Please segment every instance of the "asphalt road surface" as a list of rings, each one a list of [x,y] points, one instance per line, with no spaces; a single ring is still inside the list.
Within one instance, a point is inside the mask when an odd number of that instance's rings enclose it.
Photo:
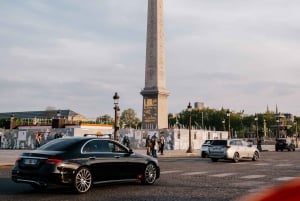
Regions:
[[[53,200],[62,201],[79,201],[87,200],[92,201],[96,200],[115,201],[175,201],[187,200],[192,201],[196,200],[207,201],[219,201],[236,200],[246,195],[264,190],[275,185],[279,185],[288,181],[300,175],[300,151],[292,152],[283,151],[285,152],[262,152],[260,160],[254,162],[250,160],[240,161],[239,163],[235,163],[228,161],[211,162],[211,159],[193,158],[159,158],[161,169],[161,178],[159,183],[151,186],[142,185],[139,183],[132,183],[101,185],[96,186],[85,194],[75,194],[68,188],[63,187],[51,186],[45,191],[36,191],[26,184],[17,184],[11,181],[10,176],[11,167],[0,168],[0,200],[13,201],[21,200],[28,201],[36,200],[43,201]]]

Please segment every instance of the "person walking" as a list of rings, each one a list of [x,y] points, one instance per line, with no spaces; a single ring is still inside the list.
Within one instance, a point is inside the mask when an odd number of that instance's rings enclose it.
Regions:
[[[151,155],[151,139],[149,134],[146,139],[146,144],[145,145],[147,153],[147,155]]]
[[[41,133],[37,133],[35,139],[35,148],[36,148],[40,147],[42,138]]]
[[[130,148],[130,141],[128,135],[126,134],[123,139],[123,145],[127,146],[126,147]]]
[[[157,137],[155,132],[154,134],[151,138],[151,143],[152,147],[151,145],[152,150],[151,148],[152,152],[152,156],[156,158],[157,158],[158,143]]]
[[[163,155],[165,142],[165,139],[163,135],[161,135],[160,138],[159,142],[160,141],[159,145],[160,144],[159,150],[160,150],[161,155]]]

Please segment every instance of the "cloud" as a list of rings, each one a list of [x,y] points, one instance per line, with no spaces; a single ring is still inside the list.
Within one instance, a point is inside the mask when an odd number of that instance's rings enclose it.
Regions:
[[[68,108],[92,118],[105,114],[113,115],[113,97],[114,92],[119,92],[121,109],[133,108],[141,118],[142,100],[140,92],[144,87],[145,71],[147,1],[134,0],[128,1],[112,0],[90,1],[84,3],[78,0],[45,1],[31,0],[25,1],[16,0],[3,2],[0,8],[0,52],[1,56],[0,94],[6,98],[0,100],[0,112],[45,109],[48,105],[63,109]],[[295,0],[249,0],[245,1],[233,0],[210,1],[206,0],[164,0],[165,22],[166,72],[167,87],[171,93],[169,99],[169,112],[176,113],[186,108],[188,102],[202,101],[210,108],[229,108],[237,111],[244,110],[249,113],[264,112],[268,104],[273,110],[277,103],[281,112],[288,112],[300,115],[300,110],[297,101],[300,97],[298,91],[300,82],[297,76],[300,72],[299,63],[300,43],[299,34],[299,2]]]

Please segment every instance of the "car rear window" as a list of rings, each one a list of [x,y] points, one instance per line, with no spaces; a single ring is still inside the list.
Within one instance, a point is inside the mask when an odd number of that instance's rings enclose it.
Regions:
[[[210,144],[213,145],[222,145],[226,146],[227,145],[227,141],[225,140],[215,140]]]
[[[38,148],[39,150],[56,151],[65,151],[70,149],[75,146],[77,146],[75,145],[81,142],[77,139],[73,138],[63,139],[65,138],[59,138],[61,139],[56,139],[49,142]]]

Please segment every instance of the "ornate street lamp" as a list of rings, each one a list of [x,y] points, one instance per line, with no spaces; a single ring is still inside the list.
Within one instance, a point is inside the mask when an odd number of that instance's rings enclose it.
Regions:
[[[189,113],[189,146],[186,152],[187,153],[192,153],[191,138],[191,115],[192,107],[190,103],[190,101],[187,107],[187,109]]]
[[[230,130],[231,132],[230,123],[230,111],[228,108],[227,112],[228,122],[228,138],[231,139],[231,133]]]
[[[114,131],[114,140],[118,140],[118,127],[119,129],[118,122],[118,116],[119,116],[118,114],[120,110],[119,105],[118,107],[119,102],[119,98],[120,98],[117,92],[116,91],[113,97],[114,103],[114,108],[113,108],[115,112],[115,116]]]

